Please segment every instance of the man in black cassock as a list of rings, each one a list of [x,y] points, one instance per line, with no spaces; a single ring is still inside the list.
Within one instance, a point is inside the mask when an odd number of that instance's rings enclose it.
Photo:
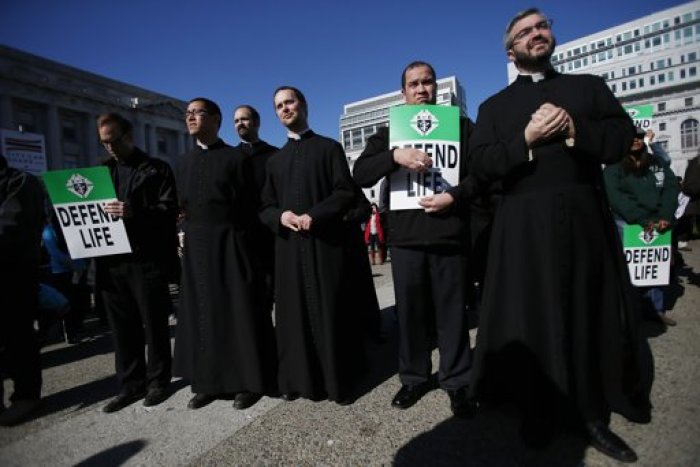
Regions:
[[[0,426],[12,426],[27,420],[40,405],[42,380],[39,345],[37,341],[34,325],[38,310],[39,274],[41,235],[45,220],[43,187],[38,179],[29,173],[8,166],[6,158],[0,154],[0,256],[2,263],[0,270],[0,362],[2,371],[14,382],[14,392],[10,398],[11,404],[6,410],[4,402],[3,378],[0,378]]]
[[[265,168],[268,160],[278,149],[259,138],[260,116],[256,109],[249,105],[240,105],[234,110],[233,123],[241,141],[237,147],[242,152],[251,158],[250,163],[252,167],[254,184],[258,194],[262,192],[266,177],[266,172]],[[265,275],[266,299],[265,308],[271,311],[273,302],[274,262],[274,237],[268,228],[259,222],[254,234],[254,248],[262,263]]]
[[[493,224],[474,371],[476,394],[484,398],[507,398],[527,408],[524,435],[552,434],[556,415],[566,412],[584,425],[593,446],[613,458],[629,462],[637,458],[633,450],[607,427],[612,410],[635,422],[646,422],[650,419],[649,388],[642,381],[641,361],[645,348],[638,336],[638,317],[632,304],[631,286],[602,188],[601,163],[612,163],[622,159],[634,135],[632,123],[602,79],[588,75],[560,75],[551,68],[550,58],[555,46],[550,21],[535,8],[519,13],[509,24],[504,38],[507,54],[520,73],[514,83],[482,103],[470,147],[470,167],[474,174],[502,181],[503,197]],[[528,425],[528,420],[543,421],[534,432]]]
[[[463,183],[445,192],[421,199],[423,209],[391,210],[388,215],[388,243],[391,248],[392,269],[399,327],[399,376],[402,386],[392,401],[393,406],[402,409],[411,408],[431,387],[433,334],[435,329],[440,355],[439,384],[448,393],[454,415],[470,416],[474,408],[467,395],[471,355],[466,306],[468,274],[466,269],[469,234],[467,229],[468,209],[463,209],[477,189],[476,181],[466,174],[466,155],[469,138],[473,125],[467,118],[462,118],[460,124],[461,151],[459,176]],[[417,172],[425,172],[432,164],[432,159],[423,151],[413,148],[389,148],[389,130],[384,127],[371,137],[354,167],[354,178],[362,186],[369,188],[401,167]],[[401,82],[406,104],[435,104],[437,93],[436,75],[432,66],[424,62],[413,62],[404,69]]]
[[[300,396],[314,400],[327,399],[343,404],[350,403],[354,395],[352,384],[360,374],[363,362],[363,335],[366,330],[365,320],[379,312],[359,224],[355,218],[355,211],[360,204],[361,189],[352,180],[343,149],[336,141],[316,134],[308,128],[306,100],[300,91],[291,87],[281,87],[274,94],[275,110],[282,124],[287,128],[289,140],[267,163],[267,179],[263,193],[261,219],[276,234],[275,279],[275,319],[280,365],[278,383],[284,398],[289,400]]]
[[[206,98],[195,98],[189,102],[185,116],[188,132],[196,138],[196,148],[181,157],[177,173],[178,188],[184,219],[183,227],[184,233],[183,269],[175,346],[174,373],[190,380],[194,395],[188,404],[188,408],[197,409],[222,396],[235,395],[234,408],[244,409],[253,405],[265,394],[274,393],[276,371],[275,346],[271,315],[264,310],[264,281],[262,267],[254,250],[252,237],[257,219],[258,194],[252,179],[250,159],[239,150],[224,143],[218,136],[222,115],[217,104]]]
[[[172,361],[168,317],[173,312],[167,282],[175,281],[179,272],[175,224],[178,208],[174,176],[170,166],[164,161],[149,156],[134,145],[132,123],[119,114],[109,113],[98,117],[97,124],[100,141],[111,157],[104,163],[108,168],[118,199],[105,205],[105,212],[122,219],[133,253],[100,257],[96,259],[96,286],[102,298],[115,345],[115,365],[121,388],[120,393],[102,408],[105,413],[118,411],[143,397],[145,406],[155,406],[168,397],[167,388],[170,382]],[[147,345],[147,359],[143,356]]]

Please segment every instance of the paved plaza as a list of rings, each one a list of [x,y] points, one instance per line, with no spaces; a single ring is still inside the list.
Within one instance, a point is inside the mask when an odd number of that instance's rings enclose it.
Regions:
[[[103,414],[101,408],[117,391],[111,340],[108,330],[91,322],[91,337],[75,347],[60,343],[43,347],[42,355],[44,387],[42,407],[32,420],[15,428],[0,428],[0,466],[70,466],[289,465],[518,466],[609,466],[618,464],[585,445],[584,440],[572,435],[560,437],[543,449],[527,448],[520,439],[519,426],[508,415],[484,408],[471,421],[452,418],[447,395],[439,390],[432,391],[415,406],[405,411],[392,408],[389,402],[400,386],[396,373],[397,343],[390,264],[373,267],[387,341],[367,349],[374,366],[362,385],[357,401],[349,406],[302,400],[290,402],[265,397],[249,410],[235,411],[230,400],[219,400],[197,411],[185,408],[192,392],[182,380],[173,381],[171,398],[156,407],[146,408],[139,402],[115,414]],[[653,419],[649,425],[634,425],[614,414],[611,426],[639,453],[639,466],[700,466],[700,241],[690,242],[693,251],[683,253],[686,264],[680,271],[679,284],[671,287],[672,316],[679,324],[669,329],[647,321],[644,328],[655,358],[655,382],[652,395]],[[10,381],[5,381],[5,393],[11,393]]]

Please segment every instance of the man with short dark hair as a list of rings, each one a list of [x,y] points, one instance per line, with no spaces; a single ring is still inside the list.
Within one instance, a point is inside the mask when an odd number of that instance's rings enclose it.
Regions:
[[[639,317],[633,306],[633,292],[602,186],[601,165],[619,161],[629,147],[634,133],[632,122],[601,78],[589,75],[563,75],[553,71],[550,61],[555,45],[550,20],[537,9],[528,9],[517,15],[507,26],[504,41],[507,54],[520,73],[515,82],[482,103],[470,147],[470,168],[475,175],[502,181],[503,196],[493,224],[474,370],[475,393],[483,398],[504,398],[520,404],[525,411],[524,436],[539,443],[561,428],[557,424],[581,419],[594,448],[620,461],[631,462],[637,458],[633,450],[607,427],[612,410],[635,422],[649,421],[648,381],[642,379],[641,366],[644,345],[638,334]]]
[[[105,204],[105,212],[122,219],[133,253],[100,257],[96,259],[97,287],[102,297],[115,344],[115,357],[117,376],[121,385],[121,393],[102,409],[107,413],[116,412],[145,396],[144,406],[158,405],[168,397],[167,390],[171,377],[171,355],[168,316],[173,311],[167,282],[176,280],[178,272],[176,227],[177,201],[174,176],[167,162],[149,156],[134,145],[131,122],[115,112],[98,116],[97,124],[100,141],[111,157],[105,162],[115,187],[117,200]],[[146,344],[148,358],[143,357]]]
[[[440,359],[438,377],[440,386],[448,393],[452,410],[456,416],[472,416],[474,406],[467,396],[471,355],[467,316],[467,256],[469,237],[467,226],[469,200],[476,191],[476,182],[467,176],[466,154],[472,123],[466,118],[460,118],[460,147],[459,176],[463,183],[444,192],[423,198],[420,202],[422,209],[390,210],[388,216],[388,243],[391,249],[392,270],[399,327],[399,376],[402,386],[392,401],[393,406],[402,409],[410,408],[431,389],[431,382],[433,337],[436,332]],[[354,178],[362,187],[369,187],[401,168],[420,173],[429,169],[434,161],[427,153],[415,148],[389,148],[389,128],[383,127],[370,137],[364,150],[354,165]],[[416,61],[407,65],[400,78],[406,105],[436,104],[437,84],[434,68],[426,62]]]
[[[275,271],[276,331],[279,350],[279,390],[288,401],[299,396],[314,400],[329,399],[340,404],[351,403],[355,395],[354,389],[364,365],[363,342],[370,321],[379,314],[369,266],[366,260],[362,232],[353,212],[363,204],[370,205],[351,177],[343,149],[337,141],[315,134],[308,126],[308,108],[304,95],[297,88],[282,86],[275,91],[273,98],[276,113],[288,133],[289,140],[267,163],[267,179],[263,192],[261,219],[275,233],[276,243]]]
[[[262,396],[276,391],[275,379],[276,375],[275,345],[271,316],[264,311],[264,279],[259,259],[253,250],[252,236],[257,222],[258,192],[253,182],[249,156],[223,142],[218,135],[222,120],[220,107],[209,99],[198,97],[188,103],[185,120],[189,132],[196,140],[196,147],[181,157],[177,173],[178,188],[184,221],[183,275],[175,343],[175,374],[189,379],[194,394],[187,406],[198,410],[221,396],[235,395],[234,408],[243,410],[258,402]]]
[[[234,126],[240,138],[241,142],[237,147],[240,151],[249,156],[253,174],[254,185],[259,196],[262,191],[265,182],[267,161],[279,149],[258,138],[261,123],[258,111],[248,104],[239,105],[234,111],[233,119]],[[274,236],[264,225],[259,224],[253,235],[254,248],[262,263],[265,275],[266,297],[265,308],[271,311],[273,302],[274,256]]]

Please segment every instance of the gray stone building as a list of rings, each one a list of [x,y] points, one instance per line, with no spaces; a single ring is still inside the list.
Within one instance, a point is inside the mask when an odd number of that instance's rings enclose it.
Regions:
[[[75,68],[5,46],[0,44],[0,128],[42,134],[45,140],[47,166],[49,170],[95,165],[106,157],[106,151],[99,145],[95,118],[101,113],[118,112],[133,122],[135,143],[151,155],[174,163],[176,157],[192,147],[193,142],[186,129],[183,116],[186,105],[184,101]]]

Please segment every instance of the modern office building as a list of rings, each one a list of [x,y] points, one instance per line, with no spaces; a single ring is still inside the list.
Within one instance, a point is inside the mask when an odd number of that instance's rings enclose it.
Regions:
[[[672,159],[672,167],[676,174],[683,175],[688,159],[697,155],[700,148],[700,1],[696,0],[654,13],[614,27],[557,46],[552,57],[552,63],[555,69],[563,73],[588,73],[602,76],[624,106],[649,104],[653,106],[653,129],[656,141],[660,142]],[[509,82],[518,74],[510,63],[508,68]]]
[[[376,132],[378,128],[389,125],[389,108],[404,103],[404,99],[401,90],[391,92],[344,105],[343,113],[340,118],[340,140],[345,150],[351,171],[355,162],[364,148],[369,137]],[[437,104],[459,106],[461,115],[466,115],[466,98],[463,88],[455,76],[451,76],[437,80]],[[367,197],[373,201],[377,201],[379,191],[377,186],[364,190]]]
[[[193,145],[191,137],[187,133],[183,118],[186,102],[161,94],[81,70],[8,47],[0,45],[0,129],[25,132],[44,136],[46,159],[46,166],[49,170],[93,165],[107,156],[98,142],[96,116],[108,112],[118,112],[134,123],[134,139],[136,144],[150,154],[172,162],[177,155],[183,153]]]

